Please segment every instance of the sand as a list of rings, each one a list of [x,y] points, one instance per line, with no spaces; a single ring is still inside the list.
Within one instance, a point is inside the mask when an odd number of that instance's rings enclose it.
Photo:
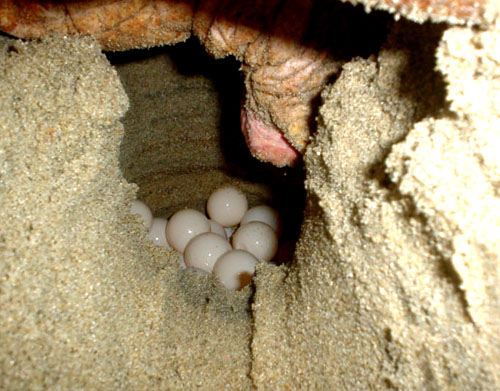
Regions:
[[[306,196],[304,219],[293,263],[284,266],[260,265],[253,285],[237,293],[223,289],[213,277],[202,276],[180,269],[175,252],[152,246],[140,221],[128,213],[128,202],[138,196],[151,204],[156,214],[166,215],[184,203],[200,206],[211,187],[232,178],[254,194],[255,201],[271,197],[269,188],[238,177],[226,162],[218,132],[219,111],[210,108],[216,94],[205,79],[165,73],[144,81],[133,72],[138,63],[116,66],[121,78],[92,40],[72,37],[25,42],[3,38],[0,42],[0,113],[0,358],[0,388],[7,390],[71,389],[156,390],[388,390],[496,390],[500,388],[500,284],[498,179],[500,175],[498,90],[500,26],[494,4],[489,7],[489,26],[483,30],[432,24],[419,25],[403,20],[395,24],[378,56],[356,58],[344,65],[341,76],[323,90],[317,130],[305,156]],[[202,103],[193,103],[190,128],[183,133],[181,122],[169,127],[152,124],[149,118],[174,118],[180,106],[169,109],[170,96],[158,107],[129,111],[150,93],[160,95],[176,86],[197,91]],[[153,62],[167,61],[164,57],[147,60],[151,72],[162,72]],[[154,149],[168,148],[156,162]],[[197,112],[206,108],[206,121]],[[200,151],[212,151],[207,159]]]

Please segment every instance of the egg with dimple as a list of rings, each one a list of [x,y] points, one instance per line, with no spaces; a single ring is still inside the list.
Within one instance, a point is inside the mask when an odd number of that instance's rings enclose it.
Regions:
[[[248,252],[243,250],[233,250],[222,255],[214,265],[213,272],[224,286],[229,289],[237,290],[241,289],[251,281],[255,271],[255,267],[258,262],[257,258]]]
[[[239,227],[233,235],[232,240],[233,248],[236,249],[246,250],[255,256],[258,260],[270,261],[276,253],[278,246],[278,240],[275,231],[268,225],[264,223],[256,221],[252,221]]]
[[[165,231],[167,240],[169,245],[181,253],[183,253],[188,242],[193,238],[198,235],[206,232],[210,232],[210,225],[208,219],[199,211],[192,209],[183,209],[171,216],[167,223]]]
[[[207,212],[210,218],[225,227],[230,227],[239,224],[248,208],[248,202],[246,196],[239,190],[231,186],[224,186],[214,191],[209,197],[207,204]]]
[[[136,214],[140,216],[144,223],[144,224],[148,230],[152,226],[153,216],[151,211],[149,207],[143,202],[139,200],[133,200],[131,203],[130,211],[132,214]]]
[[[187,268],[185,263],[183,255],[180,252],[178,255],[178,262],[179,266],[183,269],[186,269]]]
[[[170,247],[166,239],[166,235],[165,231],[167,223],[167,220],[163,218],[159,218],[155,217],[153,219],[151,227],[149,231],[148,236],[153,242],[155,245],[169,249]]]
[[[210,229],[211,227],[210,231],[219,235],[225,239],[227,239],[226,231],[224,227],[222,227],[222,225],[211,219],[209,219]]]
[[[201,269],[194,267],[185,267],[186,272],[187,272],[199,275],[200,276],[205,276],[210,275],[210,273],[202,269]]]
[[[235,226],[231,227],[224,227],[225,232],[226,236],[227,239],[230,240],[237,227]]]
[[[185,249],[184,254],[184,260],[187,267],[193,267],[204,270],[211,273],[214,266],[219,257],[232,249],[230,243],[219,235],[212,232],[208,232],[199,235],[190,240]]]
[[[272,228],[273,228],[277,235],[280,236],[281,226],[281,220],[277,211],[269,206],[267,205],[259,205],[251,208],[247,210],[241,221],[241,225],[254,221],[259,221],[268,224]]]

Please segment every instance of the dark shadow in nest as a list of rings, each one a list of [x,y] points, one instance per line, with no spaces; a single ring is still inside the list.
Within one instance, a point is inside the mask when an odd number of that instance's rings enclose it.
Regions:
[[[305,202],[305,193],[304,184],[305,174],[302,166],[294,168],[279,168],[269,163],[262,162],[253,157],[249,151],[240,126],[240,111],[241,103],[244,97],[244,81],[243,76],[239,71],[240,64],[232,56],[219,60],[215,60],[207,54],[196,39],[190,39],[185,43],[172,48],[170,55],[176,64],[178,71],[184,75],[192,75],[201,74],[214,82],[215,87],[219,93],[221,146],[225,159],[225,168],[232,176],[242,178],[251,182],[267,184],[272,190],[272,199],[271,206],[277,209],[285,221],[286,230],[284,240],[296,241],[300,232]]]
[[[118,68],[122,65],[129,63],[147,60],[153,57],[166,55],[173,61],[177,73],[189,77],[203,77],[210,80],[217,92],[220,115],[219,129],[220,133],[220,146],[224,159],[223,170],[231,177],[243,179],[247,181],[266,185],[271,189],[272,199],[270,205],[276,208],[285,221],[284,241],[295,242],[299,236],[305,200],[304,173],[303,167],[293,168],[278,168],[269,163],[260,162],[250,154],[240,128],[240,106],[242,99],[243,78],[239,70],[239,64],[234,58],[230,57],[220,60],[216,60],[209,56],[195,38],[191,38],[186,42],[172,46],[143,50],[134,50],[123,52],[106,52],[107,56],[112,65]],[[122,153],[120,159],[123,174],[128,181],[140,184],[141,180],[134,178],[127,168],[130,158]],[[136,136],[128,137],[127,121],[125,121],[125,135],[121,146],[127,148],[124,144],[136,142]],[[130,110],[141,110],[132,104]]]

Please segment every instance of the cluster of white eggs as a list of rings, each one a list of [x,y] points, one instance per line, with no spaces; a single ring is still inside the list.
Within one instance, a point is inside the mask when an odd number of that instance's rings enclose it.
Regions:
[[[272,208],[266,205],[259,205],[248,209],[248,202],[246,196],[234,187],[227,185],[214,191],[208,199],[206,207],[208,218],[202,213],[193,209],[182,209],[173,214],[169,220],[153,217],[147,205],[137,200],[132,203],[131,212],[140,215],[149,229],[149,235],[155,244],[168,248],[169,246],[178,251],[185,266],[216,275],[224,286],[230,289],[240,289],[249,283],[254,273],[256,264],[260,261],[268,262],[274,258],[278,248],[278,238],[281,228],[281,223],[278,213]]]

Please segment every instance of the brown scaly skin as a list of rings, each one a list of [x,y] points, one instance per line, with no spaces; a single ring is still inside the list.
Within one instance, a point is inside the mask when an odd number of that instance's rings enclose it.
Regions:
[[[306,0],[267,1],[263,0],[253,2],[251,10],[241,8],[245,3],[232,0],[222,0],[217,4],[218,8],[210,1],[202,2],[195,15],[193,30],[210,53],[217,57],[221,57],[232,54],[242,62],[247,94],[246,99],[246,106],[258,114],[263,121],[273,125],[282,131],[288,140],[301,154],[304,150],[309,136],[309,119],[311,115],[311,102],[331,75],[338,71],[341,62],[328,56],[328,52],[311,46],[311,42],[305,42],[304,36],[310,32],[316,21],[310,16],[314,1]],[[217,16],[223,10],[222,17]]]
[[[247,94],[245,108],[254,112],[262,122],[281,131],[293,147],[303,154],[310,134],[309,122],[312,114],[312,102],[328,79],[340,69],[341,61],[330,56],[328,51],[319,43],[326,37],[333,41],[336,36],[332,24],[343,24],[341,20],[324,22],[320,14],[314,12],[315,0],[188,0],[184,1],[168,0],[99,0],[85,1],[1,0],[0,5],[0,30],[22,38],[35,38],[50,34],[89,34],[99,40],[104,50],[122,50],[171,44],[186,40],[194,32],[208,51],[217,58],[233,55],[242,62]],[[471,9],[471,0],[405,0],[400,2],[402,13],[406,7],[436,9],[455,18],[476,18],[481,0]],[[383,8],[394,7],[394,0],[379,0]],[[328,13],[329,4],[339,4],[331,0],[321,2]],[[430,7],[438,2],[440,7]]]
[[[1,0],[0,5],[0,29],[15,36],[23,38],[37,38],[45,35],[54,34],[62,35],[79,33],[92,35],[100,42],[104,50],[125,50],[133,48],[148,47],[183,41],[190,37],[194,5],[194,1],[121,0],[59,1],[27,0]]]

